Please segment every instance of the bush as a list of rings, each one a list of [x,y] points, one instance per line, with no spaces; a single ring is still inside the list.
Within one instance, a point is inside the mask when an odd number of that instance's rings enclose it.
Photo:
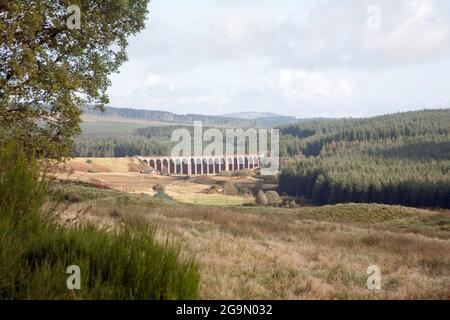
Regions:
[[[164,193],[166,192],[166,188],[165,185],[159,184],[155,184],[157,185],[154,185],[152,189],[157,193],[160,192]]]
[[[273,206],[279,206],[282,204],[282,200],[278,193],[275,191],[267,191],[266,193],[267,203],[268,205]]]
[[[261,190],[263,190],[263,184],[259,179],[255,184],[255,185],[253,189],[255,197],[257,193]]]
[[[0,220],[5,223],[10,220],[11,225],[21,224],[22,220],[36,219],[40,214],[41,208],[47,194],[49,185],[47,180],[44,176],[40,179],[38,166],[33,156],[27,159],[23,151],[16,147],[12,141],[4,145],[0,145],[0,194],[1,198],[0,205]]]
[[[215,194],[219,193],[219,187],[216,185],[212,185],[211,187],[205,190],[205,193],[208,194]]]
[[[261,179],[263,183],[268,184],[278,184],[279,182],[278,176],[276,175],[261,175],[259,178]]]
[[[247,203],[243,203],[242,206],[245,207],[256,207],[257,205],[256,203],[252,202],[245,202]]]
[[[241,196],[246,196],[249,192],[249,190],[247,188],[240,186],[237,189],[238,195]]]
[[[158,191],[154,196],[154,198],[166,201],[173,201],[174,199],[170,196],[164,192],[160,191]]]
[[[118,210],[117,209],[113,209],[109,211],[109,216],[114,219],[118,219],[122,217],[122,213]]]
[[[226,181],[228,182],[225,182],[223,187],[224,191],[224,194],[227,195],[234,196],[238,195],[238,191],[234,184],[230,182]]]
[[[222,176],[231,177],[242,177],[253,176],[254,174],[252,170],[238,170],[236,171],[221,171],[218,175]]]
[[[241,177],[253,176],[253,172],[252,170],[248,170],[244,169],[245,170],[232,171],[232,176]]]
[[[264,192],[265,191],[260,190],[257,194],[255,200],[256,203],[260,206],[266,206],[268,204],[268,200]]]
[[[73,203],[77,203],[81,201],[82,201],[82,195],[79,193],[75,191],[67,190],[62,189],[64,188],[59,187],[59,188],[52,190],[51,191],[51,195],[52,199],[58,202]]]
[[[81,201],[82,199],[81,195],[79,193],[75,192],[69,192],[67,193],[66,194],[66,198],[67,202],[72,203],[77,203]]]
[[[199,277],[196,263],[191,259],[182,258],[180,247],[176,242],[165,241],[163,245],[156,241],[155,230],[144,224],[133,226],[125,225],[122,229],[109,233],[90,226],[80,226],[76,228],[65,228],[48,217],[42,216],[41,211],[47,192],[48,183],[45,177],[39,177],[39,171],[35,161],[26,158],[23,152],[17,151],[13,144],[0,147],[0,300],[17,299],[196,299]],[[69,265],[78,265],[81,271],[81,290],[68,290],[65,282],[69,276],[65,271]]]
[[[295,197],[283,196],[282,199],[282,203],[283,207],[290,208],[297,208],[300,206],[296,203],[296,199]]]

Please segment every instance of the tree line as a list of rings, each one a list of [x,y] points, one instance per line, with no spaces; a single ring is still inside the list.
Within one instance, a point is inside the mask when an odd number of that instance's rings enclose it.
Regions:
[[[81,136],[76,138],[73,153],[77,157],[121,157],[141,155],[145,156],[150,155],[165,155],[169,154],[172,146],[170,140],[166,141],[163,140],[159,141],[138,136],[128,135],[127,136],[109,137],[93,137]]]
[[[318,156],[324,145],[328,144],[334,141],[374,141],[390,139],[397,140],[406,137],[417,137],[429,135],[433,135],[446,136],[450,135],[450,109],[442,109],[440,110],[427,110],[421,111],[400,113],[375,117],[367,119],[321,119],[306,121],[302,121],[295,124],[285,126],[281,128],[280,154],[284,156],[295,156],[299,155],[312,156]]]

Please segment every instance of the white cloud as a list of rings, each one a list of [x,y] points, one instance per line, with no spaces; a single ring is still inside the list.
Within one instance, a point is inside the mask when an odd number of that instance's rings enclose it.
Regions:
[[[450,93],[446,87],[446,77],[450,70],[450,5],[448,0],[348,0],[344,1],[282,0],[277,1],[197,0],[193,3],[182,0],[151,1],[148,28],[129,41],[129,60],[121,69],[121,73],[112,76],[112,86],[109,91],[112,105],[168,110],[172,112],[217,114],[249,110],[270,111],[302,117],[307,116],[360,115],[395,111],[407,106],[434,107],[450,103]],[[374,3],[381,8],[382,20],[381,29],[377,31],[367,29],[367,8]]]
[[[161,89],[165,91],[170,90],[168,91],[173,91],[175,90],[175,86],[170,82],[166,79],[164,79],[159,75],[155,73],[151,72],[149,72],[145,77],[145,78],[142,84],[141,89],[147,90],[148,89]]]
[[[161,83],[161,78],[158,74],[152,73],[148,73],[144,81],[143,85],[146,87],[151,87]]]
[[[399,63],[408,63],[415,62],[442,56],[450,53],[450,32],[448,19],[444,19],[437,10],[432,0],[406,0],[403,4],[403,8],[399,14],[400,18],[398,23],[391,28],[384,28],[381,36],[366,43],[367,49],[378,54],[383,54],[394,59]]]
[[[248,20],[245,16],[239,15],[233,15],[225,17],[224,22],[224,30],[225,36],[232,40],[235,40],[243,38],[247,33],[248,31]]]
[[[278,83],[282,93],[289,98],[309,103],[340,102],[348,99],[352,97],[354,84],[352,79],[349,75],[343,74],[332,74],[314,71],[310,72],[301,69],[299,70],[280,70]]]

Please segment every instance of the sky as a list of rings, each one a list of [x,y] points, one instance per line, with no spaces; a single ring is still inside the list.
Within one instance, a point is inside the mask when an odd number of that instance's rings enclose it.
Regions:
[[[152,0],[149,5],[149,16],[144,30],[129,39],[128,60],[120,69],[120,73],[110,76],[112,84],[108,92],[111,106],[169,111],[182,114],[191,113],[216,115],[247,111],[271,112],[300,118],[317,117],[363,117],[409,110],[450,107],[450,0],[203,0]]]

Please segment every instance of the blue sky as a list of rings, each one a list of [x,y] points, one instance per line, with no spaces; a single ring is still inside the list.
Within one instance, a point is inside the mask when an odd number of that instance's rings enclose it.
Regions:
[[[150,13],[146,29],[130,40],[128,51],[129,61],[122,66],[119,74],[111,75],[112,85],[109,91],[111,106],[163,110],[181,113],[220,114],[251,110],[265,112],[273,112],[300,117],[318,117],[365,116],[417,109],[450,107],[450,95],[448,75],[450,71],[450,0],[342,0],[338,1],[286,0],[198,0],[192,1],[170,0],[153,0],[150,4]],[[368,8],[375,5],[379,14],[368,13]]]

